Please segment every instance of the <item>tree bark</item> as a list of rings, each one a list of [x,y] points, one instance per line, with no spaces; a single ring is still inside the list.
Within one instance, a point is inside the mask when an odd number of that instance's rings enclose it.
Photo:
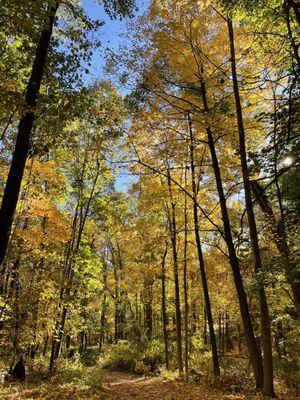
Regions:
[[[45,356],[47,351],[48,343],[49,339],[49,335],[47,335],[45,339],[43,350],[42,355]]]
[[[74,263],[79,250],[86,221],[100,173],[100,165],[97,158],[97,169],[92,184],[92,186],[88,198],[84,208],[83,195],[83,185],[88,157],[88,153],[90,149],[88,143],[86,146],[84,158],[81,171],[81,178],[79,181],[79,191],[80,195],[78,196],[76,208],[72,226],[72,236],[67,248],[65,264],[65,277],[67,281],[67,285],[66,289],[62,288],[60,295],[60,305],[62,305],[61,317],[54,335],[53,334],[52,346],[49,369],[53,371],[55,360],[61,355],[64,331],[65,324],[68,312],[68,305],[64,304],[64,300],[70,297],[73,283],[74,267]]]
[[[228,352],[232,350],[232,344],[230,336],[230,326],[228,313],[225,313],[225,346],[226,352]]]
[[[145,305],[144,310],[145,308],[145,316],[146,334],[149,341],[151,340],[152,336],[153,329],[153,325],[152,298],[152,282],[149,282],[146,278],[145,286],[146,298]]]
[[[173,258],[174,281],[175,289],[175,300],[176,322],[176,333],[177,355],[178,369],[180,377],[183,373],[183,369],[182,346],[182,335],[181,320],[180,299],[179,280],[178,265],[177,242],[177,232],[176,219],[175,204],[172,193],[170,172],[168,168],[168,186],[171,204],[171,214],[168,219],[169,219],[169,224],[171,239]]]
[[[164,341],[165,353],[165,357],[166,369],[169,370],[169,354],[168,337],[168,333],[167,329],[168,321],[166,307],[166,285],[165,281],[166,277],[165,272],[165,264],[168,248],[166,243],[166,245],[165,250],[163,255],[161,267],[161,272],[162,294],[162,311],[163,333]]]
[[[10,168],[6,182],[0,212],[0,266],[3,264],[7,249],[15,212],[18,200],[26,162],[30,146],[31,134],[35,118],[37,99],[44,73],[45,66],[54,24],[55,17],[59,4],[57,1],[54,5],[49,7],[49,16],[47,26],[43,28],[39,40],[36,50],[30,78],[26,90],[24,109],[22,116],[19,123],[15,147]]]
[[[198,254],[198,259],[202,283],[203,290],[204,294],[205,306],[206,311],[210,337],[214,370],[214,375],[220,375],[220,371],[218,355],[216,339],[214,329],[210,298],[206,275],[205,266],[201,243],[199,229],[199,222],[197,200],[197,190],[195,170],[194,149],[195,147],[191,119],[188,113],[188,119],[190,142],[189,151],[190,149],[191,176],[192,181],[193,201],[194,230],[197,250]]]
[[[239,147],[244,189],[245,201],[246,205],[253,259],[254,259],[254,269],[259,280],[262,275],[261,272],[263,272],[256,222],[254,212],[251,195],[251,190],[245,141],[245,134],[242,109],[240,100],[238,80],[237,75],[235,57],[234,34],[232,20],[227,18],[230,45],[231,69],[235,101],[237,121],[239,136]],[[262,337],[263,359],[263,386],[262,390],[265,395],[274,397],[273,370],[272,343],[271,328],[269,310],[264,287],[263,277],[259,285],[258,293],[259,291],[260,314]]]
[[[206,130],[211,157],[220,204],[224,231],[225,240],[228,250],[230,263],[239,302],[241,315],[243,322],[248,351],[253,369],[257,388],[261,388],[263,384],[263,369],[260,351],[257,345],[248,305],[247,298],[244,288],[237,256],[233,240],[230,221],[223,186],[219,164],[212,132],[209,124],[206,129]],[[209,109],[206,94],[206,88],[204,78],[200,79],[204,113],[208,115],[210,111]],[[204,72],[202,67],[202,74]]]
[[[219,353],[220,357],[224,355],[222,350],[222,314],[223,313],[219,312],[218,321],[218,343]]]
[[[207,331],[207,315],[206,308],[204,305],[203,310],[203,344],[206,346],[208,344]]]
[[[101,308],[100,327],[99,344],[100,349],[105,342],[106,320],[107,298],[107,265],[105,261],[104,260],[103,267],[103,298]]]
[[[299,1],[295,0],[287,0],[287,4],[293,9],[297,23],[298,23],[300,29],[300,5]]]
[[[17,356],[20,354],[19,340],[20,320],[20,306],[19,302],[20,294],[20,289],[19,270],[20,256],[18,256],[18,257],[14,264],[13,276],[14,284],[15,297],[14,306],[14,314],[15,319],[14,324],[14,330],[13,347]]]
[[[269,202],[266,194],[264,190],[260,184],[255,180],[251,180],[250,183],[252,192],[255,196],[255,201],[257,198],[257,202],[261,210],[265,215],[268,222],[269,220],[270,229],[273,235],[274,241],[279,252],[283,259],[285,267],[286,278],[291,287],[295,307],[297,311],[297,316],[300,320],[300,279],[296,275],[293,270],[293,268],[290,264],[287,241],[286,239],[285,232],[284,224],[281,223],[281,221],[277,221],[272,208]]]
[[[187,238],[188,230],[188,226],[187,203],[187,197],[185,193],[184,200],[184,240],[183,263],[183,279],[184,301],[184,353],[185,375],[185,380],[188,381],[189,377],[189,334],[188,330],[189,326],[188,321],[189,316],[188,295],[188,291],[187,268],[187,259],[188,237]],[[185,188],[187,185],[187,169],[185,169]]]

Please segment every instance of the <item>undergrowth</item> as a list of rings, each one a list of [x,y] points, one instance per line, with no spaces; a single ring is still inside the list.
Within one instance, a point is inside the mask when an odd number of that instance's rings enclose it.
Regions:
[[[70,359],[62,359],[57,362],[55,373],[50,374],[48,371],[48,364],[49,360],[43,357],[39,357],[34,360],[28,360],[26,365],[27,369],[27,378],[25,382],[21,383],[12,382],[8,383],[3,383],[0,387],[0,396],[1,400],[22,400],[29,399],[52,400],[63,400],[67,399],[78,400],[86,399],[87,400],[105,399],[105,395],[102,389],[101,380],[103,373],[101,366],[97,364],[89,368],[77,357]]]

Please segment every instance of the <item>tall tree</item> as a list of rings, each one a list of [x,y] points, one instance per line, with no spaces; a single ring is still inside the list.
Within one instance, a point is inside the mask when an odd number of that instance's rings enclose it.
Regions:
[[[191,171],[192,188],[193,198],[193,207],[194,225],[194,229],[196,244],[198,253],[198,257],[205,302],[205,308],[207,315],[212,353],[213,362],[215,375],[220,375],[220,371],[216,339],[215,335],[213,318],[212,313],[211,304],[208,286],[207,282],[205,266],[199,230],[200,230],[198,213],[197,198],[197,188],[195,166],[195,160],[194,156],[195,146],[192,123],[191,121],[190,114],[188,114],[188,121],[189,137],[190,141],[189,148]]]
[[[9,172],[7,179],[2,201],[0,212],[0,265],[2,265],[7,249],[10,234],[14,216],[18,200],[26,162],[30,146],[30,141],[32,129],[35,117],[35,110],[38,96],[45,68],[46,60],[50,44],[56,13],[59,6],[59,2],[49,3],[47,13],[47,17],[40,35],[39,41],[37,45],[30,78],[27,86],[22,116],[19,123],[15,147]]]
[[[245,140],[245,134],[242,110],[241,105],[236,65],[236,61],[234,39],[234,34],[232,21],[229,17],[227,20],[229,35],[231,68],[236,111],[238,129],[239,133],[239,148],[245,197],[245,201],[248,219],[254,264],[255,271],[258,276],[263,276],[263,270],[259,245],[258,236],[251,195],[251,190]],[[274,398],[273,373],[272,342],[269,311],[264,286],[264,280],[258,283],[259,289],[260,313],[262,332],[263,364],[263,393]]]
[[[25,91],[25,96],[23,108],[16,138],[16,142],[2,200],[0,211],[0,266],[3,263],[6,253],[16,208],[18,200],[26,162],[29,152],[33,126],[36,118],[36,110],[38,97],[44,73],[56,16],[60,3],[61,2],[52,0],[47,3],[46,15],[41,22],[43,26],[37,44],[32,66],[30,78]],[[105,11],[109,14],[111,18],[115,18],[119,16],[123,17],[127,15],[131,15],[132,9],[134,4],[132,0],[105,0],[104,5]]]

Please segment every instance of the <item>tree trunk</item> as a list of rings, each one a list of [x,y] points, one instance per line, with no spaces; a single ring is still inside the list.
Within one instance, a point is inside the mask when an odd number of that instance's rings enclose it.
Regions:
[[[44,357],[46,354],[49,340],[49,335],[47,335],[44,343],[43,353],[42,353]]]
[[[287,0],[288,5],[293,9],[295,16],[295,17],[300,29],[300,5],[299,1],[295,0]]]
[[[222,314],[223,313],[219,312],[218,321],[218,343],[219,353],[220,357],[224,355],[222,349]]]
[[[80,355],[82,355],[84,351],[85,334],[85,332],[83,331],[81,331],[79,337],[80,338],[79,347],[78,351]]]
[[[66,350],[69,350],[71,345],[71,338],[69,334],[67,335],[66,336]]]
[[[60,358],[62,351],[62,347],[64,331],[65,322],[66,322],[67,313],[68,309],[66,305],[65,307],[64,305],[61,317],[60,327],[59,330],[58,339],[56,343],[56,346],[54,355],[55,359]],[[69,293],[66,295],[69,296]]]
[[[112,252],[113,265],[114,285],[114,341],[116,342],[120,339],[119,328],[119,283],[117,267],[116,263],[114,259],[113,250]]]
[[[284,261],[286,278],[291,287],[292,293],[293,295],[294,305],[298,315],[298,319],[300,319],[300,280],[298,276],[294,273],[293,268],[290,264],[287,241],[286,240],[284,227],[281,221],[277,221],[272,208],[270,204],[266,194],[259,182],[255,180],[251,180],[250,183],[251,189],[260,208],[265,215],[267,220],[269,221],[269,225],[277,248]]]
[[[228,352],[232,350],[232,344],[230,336],[230,330],[229,317],[227,313],[225,313],[225,346],[226,352]]]
[[[192,314],[192,318],[191,335],[192,335],[196,332],[197,328],[197,323],[196,306],[196,302],[194,299],[191,304]]]
[[[219,164],[214,141],[210,126],[208,124],[206,130],[211,157],[220,204],[224,231],[225,240],[228,250],[230,263],[239,302],[240,310],[243,323],[248,350],[254,373],[257,388],[261,388],[263,384],[263,371],[261,355],[257,345],[250,314],[246,295],[240,271],[239,262],[237,257],[232,235],[231,228],[226,201]],[[205,81],[202,77],[201,82],[201,86],[203,105],[205,114],[209,114],[210,111],[207,102]]]
[[[192,126],[189,114],[188,119],[190,140],[190,144],[189,148],[190,152],[191,174],[192,183],[193,199],[193,206],[194,228],[195,237],[198,255],[198,259],[202,283],[203,290],[204,294],[205,305],[209,330],[212,353],[214,372],[215,375],[220,375],[220,372],[218,355],[216,339],[214,329],[212,313],[209,292],[206,275],[205,266],[201,243],[199,229],[198,205],[197,204],[197,189],[195,171],[194,149],[195,147]]]
[[[88,337],[86,332],[84,332],[84,341],[83,352],[86,352],[89,342],[88,341]]]
[[[124,293],[122,290],[122,279],[123,279],[122,275],[123,263],[118,243],[117,244],[117,249],[114,249],[112,243],[110,243],[111,251],[113,262],[114,283],[114,287],[115,295],[114,293],[115,307],[115,314],[114,318],[115,322],[115,343],[119,340],[123,340],[125,337],[125,318]]]
[[[177,354],[177,358],[179,375],[183,374],[182,344],[181,320],[180,299],[179,281],[178,266],[177,243],[177,230],[176,221],[175,204],[173,198],[171,184],[170,172],[168,168],[168,185],[171,203],[171,214],[169,217],[169,224],[171,239],[173,258],[174,281],[175,289],[175,299],[176,321],[176,334]]]
[[[56,335],[56,330],[55,328],[55,332],[52,338],[51,349],[51,351],[49,363],[49,370],[51,373],[54,369],[55,365],[55,353],[57,340]]]
[[[18,356],[20,352],[19,343],[19,339],[20,319],[20,315],[19,302],[20,292],[19,269],[20,257],[18,257],[14,265],[13,279],[14,281],[15,298],[14,307],[14,318],[15,316],[14,330],[13,347],[15,351],[15,354]]]
[[[152,339],[153,326],[152,297],[152,282],[147,279],[145,281],[145,292],[146,296],[144,309],[145,313],[145,319],[146,335],[149,341]]]
[[[258,277],[262,276],[262,280],[259,284],[259,289],[260,315],[262,334],[263,362],[263,393],[268,396],[274,397],[273,372],[272,341],[270,319],[269,311],[264,286],[263,273],[256,223],[252,201],[246,150],[245,141],[245,135],[242,110],[241,106],[235,58],[234,36],[232,20],[227,19],[230,44],[231,68],[234,94],[239,135],[239,144],[240,156],[243,179],[244,190],[250,236],[255,273]]]
[[[7,179],[2,201],[0,212],[0,267],[4,260],[6,253],[15,212],[18,200],[26,162],[30,146],[30,142],[32,129],[35,118],[35,110],[41,83],[44,73],[47,55],[49,49],[55,17],[59,4],[57,1],[54,5],[49,8],[49,16],[47,26],[43,28],[39,40],[36,50],[30,78],[26,90],[24,109],[19,124],[15,147],[10,168]]]
[[[64,331],[68,312],[68,305],[64,304],[64,300],[70,297],[73,284],[74,267],[74,263],[79,250],[86,221],[100,172],[100,165],[99,165],[93,180],[91,190],[84,209],[84,205],[83,198],[81,197],[77,199],[77,205],[75,210],[75,214],[73,218],[72,231],[71,239],[67,247],[65,263],[65,278],[67,281],[67,288],[65,289],[62,287],[60,295],[60,301],[62,308],[60,320],[55,333],[53,336],[52,347],[50,361],[50,372],[54,367],[54,362],[61,355]],[[79,183],[80,192],[82,193],[82,187],[87,160],[87,155],[90,147],[87,144],[85,151],[85,155],[81,172],[81,179]],[[58,336],[56,333],[58,330]]]
[[[184,349],[184,353],[185,375],[185,380],[188,381],[189,377],[189,364],[188,360],[189,356],[189,343],[188,320],[189,316],[188,297],[188,292],[187,269],[187,255],[188,239],[187,235],[188,231],[188,227],[187,204],[187,197],[185,193],[184,202],[184,240],[183,263],[183,279],[184,301],[184,344],[185,342]],[[185,188],[187,185],[187,171],[185,168]]]
[[[166,294],[165,273],[165,264],[167,253],[168,248],[166,243],[166,247],[164,252],[161,266],[162,268],[161,272],[162,290],[162,313],[163,331],[164,341],[165,353],[165,357],[166,369],[169,370],[169,356],[168,337],[168,333],[167,329],[168,321],[166,307]]]
[[[100,326],[99,345],[100,349],[101,348],[105,341],[106,322],[106,318],[107,298],[107,267],[106,262],[104,262],[103,269],[103,297],[101,309]]]
[[[206,308],[204,305],[203,310],[203,344],[206,346],[208,344],[207,335],[207,315]]]
[[[152,312],[152,301],[150,300],[148,300],[145,305],[145,311],[146,329],[146,334],[149,341],[151,340],[152,336],[153,325]]]

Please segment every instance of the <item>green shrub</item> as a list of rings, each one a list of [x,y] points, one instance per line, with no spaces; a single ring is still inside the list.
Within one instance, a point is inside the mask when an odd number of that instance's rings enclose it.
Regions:
[[[103,366],[105,368],[109,369],[113,371],[134,372],[136,367],[137,361],[140,359],[141,355],[137,348],[133,345],[125,341],[119,341],[116,345],[112,346],[108,354],[108,357]]]
[[[151,340],[148,344],[142,343],[132,343],[124,340],[120,341],[109,349],[103,364],[103,368],[114,371],[133,372],[139,374],[144,374],[146,375],[150,372],[154,372],[164,360],[164,348],[163,343],[158,340]]]
[[[147,346],[145,352],[144,350],[143,359],[143,363],[147,366],[149,366],[151,372],[154,372],[163,362],[165,354],[164,353],[164,346],[162,342],[158,340],[152,340]]]

